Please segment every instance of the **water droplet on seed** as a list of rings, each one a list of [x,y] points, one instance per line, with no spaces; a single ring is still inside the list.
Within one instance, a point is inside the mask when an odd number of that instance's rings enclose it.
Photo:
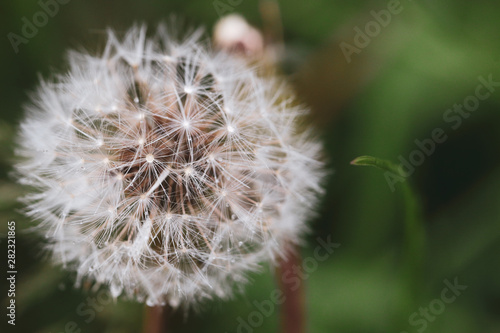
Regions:
[[[122,290],[122,286],[116,283],[111,283],[110,288],[110,292],[113,298],[115,299],[121,294]]]
[[[146,305],[150,307],[152,307],[156,305],[156,301],[151,297],[148,297],[147,301],[146,299]]]

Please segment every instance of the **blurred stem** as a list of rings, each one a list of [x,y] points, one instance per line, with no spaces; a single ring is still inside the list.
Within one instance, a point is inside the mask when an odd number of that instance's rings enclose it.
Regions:
[[[306,328],[305,309],[305,298],[304,281],[302,271],[302,262],[300,254],[297,249],[290,247],[287,254],[286,258],[280,261],[277,271],[278,284],[279,284],[282,292],[283,302],[281,308],[281,333],[304,333]]]
[[[404,223],[405,231],[405,267],[404,272],[411,298],[410,299],[416,301],[419,294],[423,272],[423,268],[425,256],[425,231],[422,210],[420,201],[416,193],[402,171],[400,166],[388,161],[369,156],[361,156],[351,162],[352,165],[363,166],[372,166],[391,173],[399,178],[403,194],[405,209],[405,219]]]
[[[418,198],[410,183],[406,181],[402,186],[405,205],[405,228],[406,250],[406,273],[409,286],[409,290],[415,301],[417,300],[421,285],[423,274],[425,255],[425,231],[422,217],[423,217],[420,200]]]
[[[281,46],[284,44],[283,29],[280,8],[278,1],[274,0],[260,0],[259,4],[259,8],[263,23],[265,38],[265,43],[278,44]]]
[[[259,5],[260,12],[263,23],[263,30],[265,43],[267,52],[271,52],[272,63],[274,64],[281,59],[284,51],[284,37],[283,30],[280,7],[277,0],[260,0]]]
[[[167,325],[168,322],[167,319],[171,312],[171,309],[169,305],[163,306],[156,306],[152,307],[146,306],[145,309],[143,333],[164,333],[168,332]]]

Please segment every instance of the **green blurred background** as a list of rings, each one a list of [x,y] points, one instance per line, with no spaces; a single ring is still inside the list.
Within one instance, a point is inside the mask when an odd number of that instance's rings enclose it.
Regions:
[[[366,24],[374,19],[370,11],[387,9],[388,1],[282,0],[280,4],[286,49],[283,69],[293,82],[301,99],[312,107],[312,119],[325,143],[332,175],[324,184],[327,191],[316,216],[310,219],[312,230],[302,251],[304,257],[311,256],[318,245],[316,237],[330,238],[341,246],[308,275],[306,282],[308,322],[310,332],[453,332],[500,332],[500,92],[496,90],[455,130],[443,118],[445,111],[474,94],[480,75],[500,82],[500,4],[496,1],[459,2],[450,0],[434,1],[401,1],[401,11],[348,62],[340,47],[342,42],[354,45],[355,27],[364,30]],[[88,299],[96,294],[72,288],[74,276],[51,265],[42,249],[43,241],[36,235],[23,232],[31,223],[18,212],[21,206],[16,200],[23,190],[8,177],[13,159],[13,140],[28,94],[37,84],[37,75],[48,76],[65,70],[65,51],[70,48],[91,47],[101,41],[106,27],[124,30],[136,21],[154,25],[175,13],[194,26],[203,25],[210,32],[221,11],[240,13],[258,28],[263,25],[258,2],[249,0],[193,1],[169,0],[69,1],[16,53],[7,38],[9,31],[21,35],[24,16],[30,21],[41,8],[37,1],[11,1],[0,3],[2,40],[0,50],[0,205],[2,269],[5,273],[7,221],[15,220],[17,224],[17,318],[15,328],[6,324],[6,278],[0,279],[2,317],[0,328],[1,332],[73,332],[71,321],[82,332],[139,332],[142,325],[143,305],[122,301],[95,308],[95,317],[77,310],[89,310]],[[408,258],[405,254],[405,207],[401,187],[392,192],[381,170],[351,166],[349,162],[359,155],[371,155],[397,162],[400,155],[406,159],[417,147],[414,141],[428,139],[435,128],[443,128],[447,137],[408,179],[420,199],[426,239],[422,254],[426,260],[416,277],[418,291],[408,290],[405,274]],[[238,332],[239,317],[246,321],[256,309],[253,301],[266,301],[275,287],[272,269],[263,267],[263,273],[252,275],[252,284],[232,301],[206,303],[198,314],[192,313],[185,319],[181,313],[172,318],[172,332]],[[445,286],[443,279],[455,280],[469,288],[430,320],[411,325],[408,318],[440,297]],[[239,332],[278,332],[279,313],[277,309],[257,327]]]

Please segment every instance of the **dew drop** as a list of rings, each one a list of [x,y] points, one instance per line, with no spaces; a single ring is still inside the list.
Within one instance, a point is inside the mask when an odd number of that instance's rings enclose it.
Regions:
[[[121,293],[123,288],[119,284],[115,283],[111,283],[110,288],[110,292],[113,298],[116,299]]]
[[[171,298],[169,302],[170,306],[174,307],[175,308],[180,305],[180,301],[178,297],[174,297],[172,298]]]

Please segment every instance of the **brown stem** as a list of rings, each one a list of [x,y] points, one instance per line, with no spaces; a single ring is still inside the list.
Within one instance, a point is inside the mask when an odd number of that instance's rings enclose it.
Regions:
[[[271,44],[282,48],[284,43],[283,28],[281,16],[281,12],[280,7],[278,1],[274,0],[261,0],[259,4],[260,13],[263,21],[264,30],[264,34],[266,44]]]
[[[143,330],[143,333],[168,333],[167,324],[167,319],[171,312],[171,308],[167,305],[163,306],[156,306],[152,307],[146,306],[145,310]]]
[[[301,257],[299,251],[291,247],[286,258],[279,263],[277,278],[279,278],[279,282],[283,295],[284,302],[281,307],[281,321],[282,333],[304,333],[306,330],[305,305],[305,296]]]

